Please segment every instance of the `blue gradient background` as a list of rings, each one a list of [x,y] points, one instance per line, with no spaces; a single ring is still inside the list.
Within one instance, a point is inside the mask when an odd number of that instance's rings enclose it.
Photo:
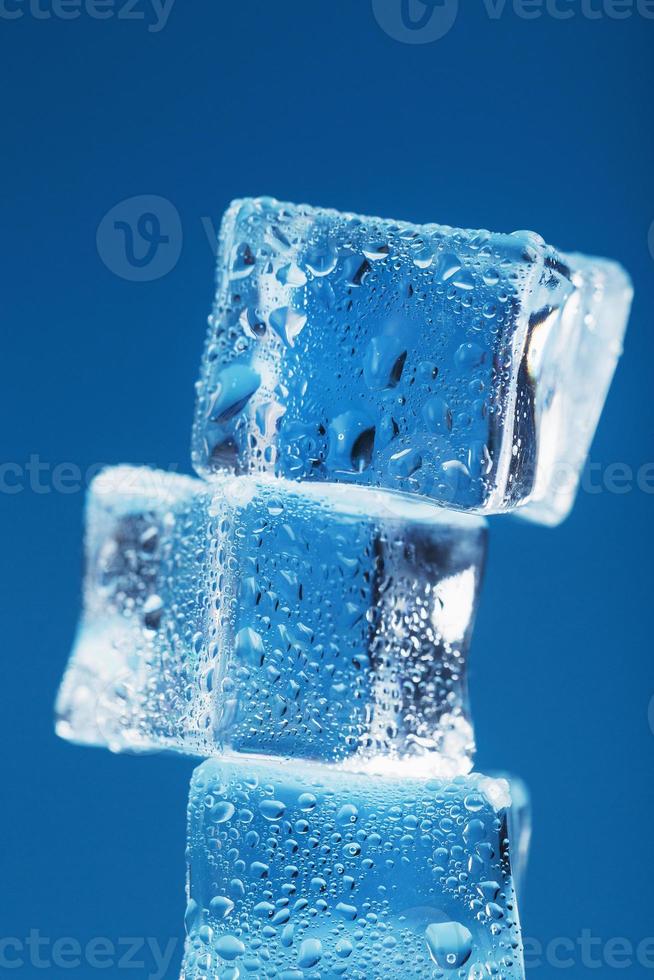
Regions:
[[[188,469],[194,387],[213,286],[213,256],[205,230],[234,196],[259,193],[374,214],[504,230],[533,227],[554,244],[618,258],[635,278],[636,298],[627,345],[592,451],[593,462],[638,467],[654,459],[652,410],[654,265],[647,238],[654,215],[652,117],[654,22],[634,13],[629,19],[522,19],[508,6],[496,21],[468,0],[448,36],[432,44],[401,44],[379,28],[368,0],[177,2],[165,29],[155,34],[140,20],[0,18],[3,139],[1,456],[24,467],[33,453],[48,465],[135,462]],[[651,524],[653,497],[634,486],[628,493],[582,493],[569,521],[553,531],[502,518],[492,520],[491,557],[473,649],[473,695],[481,769],[506,768],[524,776],[534,793],[534,841],[522,915],[525,935],[545,945],[556,937],[623,937],[635,945],[654,933],[652,910],[654,737],[647,716],[654,687],[650,628],[652,593]],[[169,977],[178,969],[182,935],[186,793],[193,762],[175,757],[129,758],[67,745],[53,736],[52,703],[73,635],[79,606],[83,494],[54,492],[43,474],[47,491],[0,494],[3,671],[1,725],[3,804],[0,814],[0,935],[25,939],[33,928],[46,937],[156,937],[161,944],[180,937]],[[108,270],[95,248],[98,223],[114,204],[141,193],[162,195],[178,210],[184,231],[181,257],[170,274],[151,283],[129,282]],[[148,976],[152,960],[141,970],[39,969],[26,954],[19,976]],[[584,966],[577,946],[569,977],[614,975],[595,944],[596,970]],[[553,962],[532,968],[533,977],[560,976]],[[628,976],[647,976],[651,970],[634,965]]]

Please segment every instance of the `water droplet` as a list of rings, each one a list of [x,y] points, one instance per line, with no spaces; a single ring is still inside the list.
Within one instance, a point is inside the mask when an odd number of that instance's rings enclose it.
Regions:
[[[294,287],[301,287],[305,285],[307,281],[307,277],[301,268],[294,263],[290,263],[281,267],[277,272],[276,277],[280,283]]]
[[[485,362],[487,352],[477,344],[469,342],[460,345],[455,354],[455,361],[458,366],[465,370],[471,370]]]
[[[263,879],[268,877],[269,873],[269,866],[263,862],[255,861],[250,864],[250,872],[254,877]]]
[[[231,913],[234,908],[234,902],[226,896],[216,896],[209,902],[209,910],[219,919],[224,919]]]
[[[326,245],[309,249],[306,254],[305,259],[306,266],[314,276],[321,277],[326,276],[334,270],[337,260],[337,255],[334,249]]]
[[[382,390],[396,387],[400,381],[407,356],[407,350],[402,338],[382,335],[371,339],[364,355],[363,362],[364,379],[368,387],[373,390]]]
[[[289,307],[280,307],[272,312],[269,317],[269,321],[270,325],[280,338],[290,347],[294,347],[296,339],[304,327],[307,321],[307,315],[296,312]]]
[[[391,456],[389,462],[389,471],[398,478],[408,478],[415,474],[422,466],[422,454],[417,450],[407,448],[396,453]]]
[[[236,245],[232,253],[231,268],[231,279],[240,279],[250,275],[254,268],[255,264],[255,257],[250,247],[247,243],[241,243]]]
[[[266,331],[266,323],[258,316],[254,310],[247,308],[240,313],[239,322],[246,335],[257,339],[264,335]]]
[[[265,653],[263,642],[261,637],[256,631],[249,627],[245,627],[238,631],[235,638],[234,648],[237,657],[245,664],[256,667],[260,667],[263,664]]]
[[[298,804],[304,812],[309,812],[315,808],[317,804],[317,800],[316,796],[310,793],[302,793],[298,799]]]
[[[362,467],[370,466],[374,444],[375,427],[369,417],[363,413],[355,411],[348,411],[334,418],[329,426],[329,449],[328,458],[330,463],[334,468],[343,472],[362,472]]]
[[[363,254],[371,261],[378,261],[387,257],[390,250],[388,244],[384,243],[378,244],[380,245],[363,248]]]
[[[456,922],[431,923],[427,928],[425,934],[429,952],[432,959],[439,967],[450,969],[461,967],[468,960],[472,952],[472,935],[466,927]]]
[[[363,258],[359,255],[351,255],[344,260],[342,273],[343,277],[350,286],[359,287],[362,285],[371,269],[370,263],[365,257]]]
[[[452,278],[453,285],[462,290],[468,291],[474,289],[475,283],[474,277],[470,271],[463,268],[462,270],[454,274]]]
[[[322,956],[322,945],[320,940],[308,938],[304,940],[301,944],[298,955],[298,965],[303,969],[309,969],[315,966],[320,960]]]
[[[358,816],[358,808],[353,804],[344,804],[338,811],[336,815],[336,822],[342,826],[350,825],[356,823]]]
[[[215,943],[214,948],[217,954],[225,960],[232,961],[245,953],[245,945],[238,939],[231,935],[226,935],[219,938]]]
[[[261,381],[259,374],[248,365],[233,364],[225,368],[217,375],[217,389],[210,405],[208,413],[210,421],[217,424],[223,424],[229,421],[242,411],[250,399],[259,388]]]
[[[485,807],[486,803],[484,798],[481,793],[474,792],[467,795],[464,799],[464,807],[471,812],[479,812]]]
[[[470,485],[470,474],[466,466],[461,462],[457,460],[448,460],[442,464],[441,468],[451,495],[451,499],[455,499],[459,493],[465,493],[468,489]]]
[[[444,282],[448,281],[461,270],[462,266],[460,259],[453,253],[445,253],[439,257],[437,270],[439,278]]]
[[[259,808],[264,818],[270,821],[275,821],[281,819],[285,811],[285,805],[280,801],[269,799],[264,799],[259,803]]]
[[[361,473],[370,466],[373,454],[376,428],[374,427],[362,431],[353,444],[351,452],[351,461],[353,472]]]
[[[210,814],[212,820],[216,823],[224,823],[231,819],[235,812],[235,807],[230,801],[217,801],[211,809]]]
[[[452,414],[450,409],[446,402],[438,396],[431,396],[424,405],[422,411],[422,416],[428,426],[430,431],[443,433],[452,431]]]
[[[486,838],[486,828],[484,822],[478,819],[471,819],[466,825],[463,832],[463,838],[468,845],[473,845],[478,843]]]
[[[412,256],[413,262],[417,268],[424,270],[430,267],[434,258],[434,252],[429,246],[423,246]]]
[[[338,957],[345,959],[349,957],[355,949],[349,939],[343,938],[338,941],[335,947],[335,951]]]
[[[147,598],[143,606],[143,616],[144,624],[148,630],[155,631],[159,628],[164,608],[163,601],[160,596],[153,594]]]

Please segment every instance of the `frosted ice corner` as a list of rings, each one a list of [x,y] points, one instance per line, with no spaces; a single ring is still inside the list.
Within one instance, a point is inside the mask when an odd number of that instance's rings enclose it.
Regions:
[[[169,632],[170,612],[166,607],[176,595],[182,597],[189,588],[188,571],[193,572],[193,553],[202,543],[196,527],[190,522],[176,541],[172,531],[192,509],[197,481],[189,477],[141,468],[122,466],[104,470],[91,484],[87,494],[85,517],[83,608],[71,656],[59,690],[55,709],[57,734],[72,741],[117,749],[154,750],[177,736],[184,694],[192,680],[193,666],[175,654],[175,636]],[[168,641],[158,642],[163,629]]]
[[[201,371],[193,440],[193,462],[201,476],[226,469],[238,473],[266,472],[292,479],[349,482],[421,494],[449,507],[493,514],[517,508],[522,516],[549,524],[560,522],[572,505],[581,469],[615,368],[631,302],[631,285],[616,263],[557,253],[533,233],[497,234],[368,218],[262,198],[234,202],[224,218],[220,238],[217,294]]]
[[[288,768],[277,764],[208,760],[194,772],[189,803],[187,939],[182,975],[186,980],[215,980],[231,968],[247,974],[299,978],[316,969],[320,975],[412,980],[446,976],[462,980],[493,975],[510,980],[522,980],[524,972],[519,918],[512,878],[507,819],[511,804],[508,783],[473,774],[450,781],[388,777],[378,780],[321,766]]]
[[[223,750],[336,761],[383,772],[429,753],[433,769],[448,775],[470,769],[474,742],[467,695],[467,655],[485,558],[486,530],[483,519],[445,511],[412,499],[356,487],[304,485],[262,477],[221,478],[208,483],[176,475],[126,467],[106,471],[91,486],[87,511],[87,566],[83,617],[57,703],[58,733],[77,742],[136,750],[175,749],[205,756]]]

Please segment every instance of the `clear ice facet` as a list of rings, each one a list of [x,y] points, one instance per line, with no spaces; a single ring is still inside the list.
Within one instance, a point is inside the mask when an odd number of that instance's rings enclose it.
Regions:
[[[504,779],[509,783],[511,800],[511,806],[508,817],[508,827],[511,844],[511,861],[514,886],[519,899],[522,900],[527,871],[532,831],[532,808],[531,797],[528,786],[521,778],[506,772],[491,773],[493,779]]]
[[[475,774],[451,780],[360,776],[319,765],[308,766],[209,760],[194,772],[189,805],[187,937],[182,976],[186,980],[215,980],[240,976],[294,978],[346,976],[360,980],[421,980],[447,977],[453,980],[481,980],[490,976],[512,980],[524,979],[520,926],[511,869],[508,821],[511,805],[509,783]]]
[[[217,295],[202,366],[193,441],[193,462],[200,476],[226,470],[241,473],[264,472],[291,479],[353,483],[420,494],[451,508],[493,513],[519,508],[520,515],[545,524],[557,524],[568,513],[621,349],[632,293],[629,278],[616,262],[558,253],[532,232],[497,234],[368,218],[263,198],[236,201],[225,214],[220,237]]]
[[[227,477],[206,483],[183,476],[121,466],[104,472],[92,483],[87,504],[86,567],[83,617],[57,703],[57,733],[71,740],[123,750],[175,749],[206,756],[220,750],[340,761],[353,768],[386,773],[429,755],[429,771],[447,775],[469,771],[474,743],[467,696],[467,652],[476,609],[486,545],[484,519],[449,512],[414,499],[362,488],[320,484],[306,485],[271,478]]]

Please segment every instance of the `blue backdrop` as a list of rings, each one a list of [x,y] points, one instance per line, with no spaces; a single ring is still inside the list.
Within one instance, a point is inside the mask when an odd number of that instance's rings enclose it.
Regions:
[[[400,0],[167,1],[5,0],[0,5],[0,75],[3,96],[2,429],[1,527],[3,664],[0,931],[3,976],[13,961],[20,976],[176,976],[182,951],[186,793],[193,761],[161,756],[133,759],[64,744],[53,735],[52,702],[72,638],[79,606],[83,485],[99,463],[147,463],[187,470],[194,387],[212,293],[214,229],[230,197],[260,193],[373,214],[503,230],[532,227],[554,244],[618,258],[635,278],[636,298],[625,351],[592,450],[592,465],[571,518],[555,531],[504,518],[492,520],[490,562],[473,648],[472,691],[482,769],[509,768],[530,782],[534,807],[534,840],[522,914],[531,976],[645,974],[654,969],[652,901],[654,713],[650,625],[652,586],[651,521],[654,486],[651,396],[654,290],[654,140],[652,126],[654,4],[639,0],[437,2],[434,11],[413,0],[403,21]],[[101,221],[110,209],[134,227],[143,195],[163,197],[159,249],[137,234],[132,257]],[[94,941],[78,966],[75,945]]]

